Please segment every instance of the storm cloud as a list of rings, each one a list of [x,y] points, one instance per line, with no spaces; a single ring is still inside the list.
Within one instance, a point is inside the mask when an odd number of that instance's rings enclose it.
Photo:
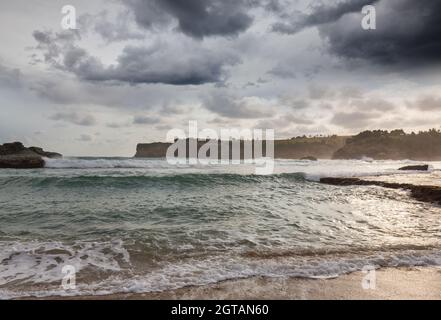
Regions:
[[[348,16],[344,17],[336,22],[321,28],[320,32],[329,42],[331,53],[346,58],[366,60],[381,65],[417,67],[422,65],[441,64],[441,26],[439,18],[441,10],[441,2],[437,0],[422,0],[418,1],[408,0],[381,0],[377,6],[377,29],[368,31],[356,27],[359,21]]]
[[[176,21],[178,29],[189,36],[197,38],[202,38],[208,36],[228,36],[235,35],[248,29],[252,23],[253,19],[248,12],[253,1],[240,0],[148,0],[122,0],[133,12],[137,23],[141,26],[148,29],[166,26]]]
[[[389,129],[402,128],[409,132],[438,127],[441,114],[440,84],[441,74],[437,66],[441,61],[439,17],[441,13],[441,1],[429,0],[174,0],[135,0],[99,1],[76,0],[78,30],[62,30],[60,26],[62,4],[56,1],[45,2],[44,6],[24,0],[1,2],[0,20],[9,32],[0,33],[0,106],[1,132],[4,142],[29,139],[29,144],[39,145],[47,140],[48,148],[72,155],[132,155],[134,146],[140,142],[163,141],[168,128],[182,127],[190,119],[215,127],[275,128],[277,137],[311,134],[354,134],[365,129]],[[363,5],[374,5],[377,13],[377,30],[362,30]],[[79,138],[82,133],[91,136],[88,143]]]
[[[302,13],[297,11],[289,16],[293,17],[291,21],[287,22],[276,22],[272,27],[273,31],[288,34],[293,34],[299,32],[308,27],[317,26],[337,21],[347,13],[360,12],[363,6],[373,4],[379,0],[346,0],[330,6],[320,2],[317,4],[311,4],[312,10],[311,14]]]
[[[440,20],[441,4],[440,0],[361,0],[351,1],[340,1],[337,5],[328,5],[322,4],[314,6],[311,13],[297,15],[292,21],[275,23],[273,29],[278,32],[294,34],[308,27],[318,27],[320,34],[327,44],[327,49],[332,54],[347,59],[362,60],[389,67],[398,66],[415,67],[441,63],[441,27]],[[373,4],[376,8],[377,20],[377,30],[364,30],[361,26],[362,15],[361,10],[363,6]]]
[[[45,61],[58,69],[72,73],[76,75],[83,80],[98,82],[117,82],[133,84],[153,84],[157,83],[175,85],[197,85],[224,81],[226,74],[226,67],[236,64],[241,60],[231,52],[219,50],[215,52],[200,46],[192,47],[190,42],[180,46],[158,41],[147,47],[141,46],[126,46],[117,58],[117,63],[106,66],[96,57],[92,56],[84,49],[76,45],[75,34],[70,32],[58,33],[35,31],[34,38],[38,43],[36,48],[42,51]]]

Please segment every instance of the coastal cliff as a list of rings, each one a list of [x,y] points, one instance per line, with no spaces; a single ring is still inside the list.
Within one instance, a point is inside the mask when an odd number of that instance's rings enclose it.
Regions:
[[[365,131],[348,139],[344,147],[335,152],[333,159],[359,159],[366,157],[376,160],[403,160],[407,159],[421,161],[437,161],[441,160],[441,131],[432,129],[424,132],[407,134],[402,130],[394,130],[390,132],[381,130],[369,131]]]
[[[161,158],[166,157],[166,154],[167,150],[171,145],[171,143],[163,143],[157,142],[159,143],[141,143],[137,145],[135,157],[142,158]]]
[[[316,159],[330,159],[336,151],[344,146],[346,137],[331,136],[333,137],[317,137],[311,138],[303,137],[299,137],[283,140],[276,140],[274,143],[274,154],[275,158],[288,159],[303,159],[307,160]],[[172,145],[169,143],[147,143],[145,144],[138,144],[135,157],[152,158],[162,158],[166,156],[167,149]],[[197,150],[207,142],[205,141],[197,141]],[[243,159],[243,141],[241,141],[241,156]]]
[[[298,137],[290,139],[274,141],[274,158],[287,159],[356,159],[371,158],[375,160],[407,160],[405,159],[420,161],[441,161],[441,131],[433,129],[423,132],[407,134],[402,130],[384,131],[385,130],[365,131],[353,136],[307,137]],[[138,144],[135,157],[156,158],[160,158],[165,157],[170,143],[148,143],[146,144]],[[198,141],[198,150],[202,145],[206,143],[205,141]]]
[[[60,158],[63,156],[61,154],[53,152],[45,152],[42,148],[36,147],[31,147],[27,148],[20,142],[16,142],[12,143],[6,143],[0,146],[0,168],[24,169],[43,168],[45,163],[43,158]]]

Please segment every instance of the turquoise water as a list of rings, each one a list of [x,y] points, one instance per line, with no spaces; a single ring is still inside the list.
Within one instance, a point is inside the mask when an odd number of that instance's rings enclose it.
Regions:
[[[256,176],[252,165],[222,166],[171,166],[164,160],[112,158],[72,158],[48,161],[45,170],[0,170],[0,297],[94,294],[105,294],[119,292],[147,292],[169,290],[191,285],[203,285],[224,280],[254,276],[287,277],[331,277],[362,269],[366,265],[382,266],[441,265],[441,242],[440,207],[414,201],[403,191],[369,187],[335,187],[316,183],[320,176],[390,175],[412,180],[412,173],[398,175],[397,169],[410,161],[277,161],[274,175]],[[75,266],[77,289],[64,291],[60,286],[65,265]],[[433,172],[427,174],[428,178],[441,167],[441,163],[432,163]]]

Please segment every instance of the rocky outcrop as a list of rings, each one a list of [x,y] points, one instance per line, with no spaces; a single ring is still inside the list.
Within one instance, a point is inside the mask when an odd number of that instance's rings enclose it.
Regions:
[[[410,184],[396,183],[391,183],[380,181],[376,181],[364,180],[356,178],[334,178],[324,178],[320,179],[320,182],[326,184],[340,186],[378,186],[386,188],[395,189],[401,189],[410,191],[411,197],[419,201],[438,204],[441,204],[441,187],[435,186],[414,185]]]
[[[0,156],[10,155],[17,154],[21,154],[25,152],[26,152],[27,149],[25,148],[21,142],[14,142],[12,143],[6,143],[2,145],[0,145]]]
[[[62,158],[62,155],[58,153],[52,152],[47,152],[42,149],[43,148],[35,147],[29,147],[29,150],[34,152],[39,155],[43,157],[50,158]]]
[[[47,152],[42,149],[37,147],[33,147],[27,148],[20,142],[15,142],[13,143],[6,143],[0,146],[0,168],[28,169],[40,168],[44,167],[44,161],[43,157],[50,158],[59,158],[63,156],[58,153],[51,152]]]
[[[166,157],[167,150],[171,145],[171,143],[152,143],[148,144],[139,144],[137,145],[135,157],[138,158],[161,158]]]
[[[428,171],[429,169],[429,165],[417,165],[413,166],[406,166],[398,169],[398,170],[405,171]]]
[[[0,156],[0,168],[22,169],[26,169],[43,168],[45,163],[42,157],[38,156],[26,155],[11,155],[7,156]]]

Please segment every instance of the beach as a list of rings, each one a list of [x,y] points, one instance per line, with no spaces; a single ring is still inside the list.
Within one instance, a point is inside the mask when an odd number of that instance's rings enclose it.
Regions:
[[[258,277],[236,280],[225,281],[216,284],[198,287],[188,287],[176,290],[157,293],[133,294],[117,294],[98,296],[85,296],[69,297],[65,299],[92,300],[110,300],[114,299],[123,300],[210,300],[323,300],[435,300],[441,299],[441,268],[389,268],[376,271],[376,289],[363,289],[362,281],[366,274],[361,272],[357,272],[331,279],[307,279],[291,278],[285,279]],[[61,297],[49,297],[54,300]]]

